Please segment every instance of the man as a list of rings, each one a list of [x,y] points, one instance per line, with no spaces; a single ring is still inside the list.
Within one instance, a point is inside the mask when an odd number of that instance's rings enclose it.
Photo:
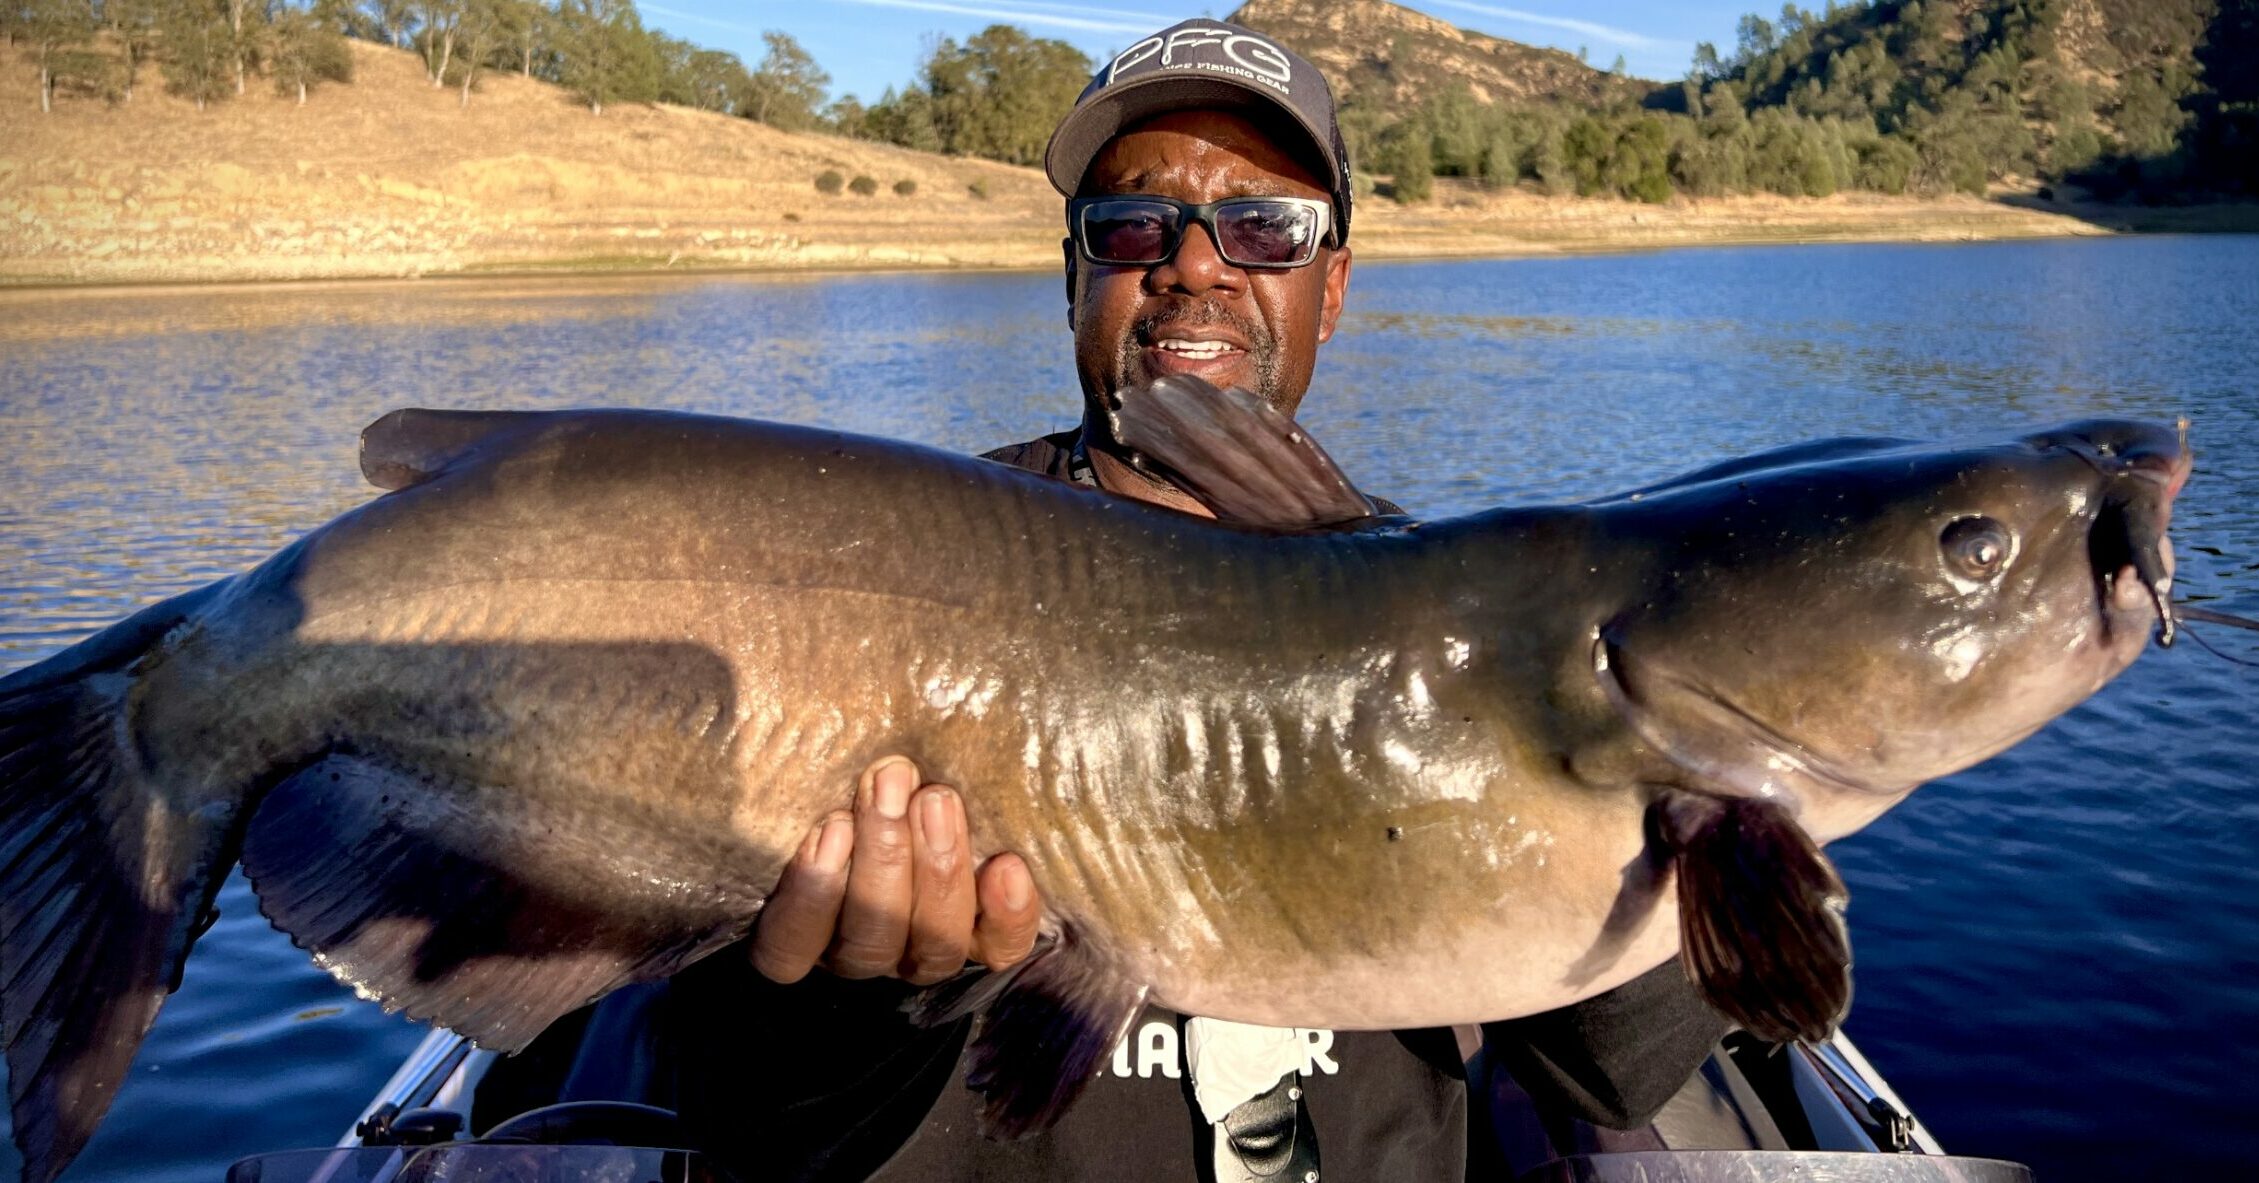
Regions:
[[[1029,953],[1040,916],[1039,887],[1017,856],[1000,853],[975,870],[961,802],[951,787],[921,784],[909,762],[887,759],[864,773],[853,808],[817,823],[767,906],[746,961],[717,956],[676,978],[666,1009],[679,1082],[674,1102],[701,1142],[751,1179],[1317,1179],[1454,1179],[1465,1171],[1470,1032],[1272,1032],[1149,1011],[1056,1129],[1013,1143],[982,1139],[960,1061],[968,1025],[916,1028],[899,1011],[911,989],[953,976],[970,959],[1001,969]],[[1069,201],[1064,278],[1085,415],[1079,429],[997,450],[989,458],[1190,513],[1208,512],[1196,499],[1136,468],[1107,425],[1112,395],[1175,373],[1247,390],[1290,416],[1304,398],[1319,346],[1332,336],[1350,282],[1350,172],[1325,81],[1312,65],[1259,33],[1197,19],[1137,42],[1099,72],[1050,142],[1045,171]],[[1674,966],[1525,1029],[1493,1028],[1493,1061],[1511,1066],[1573,1112],[1606,1120],[1634,1121],[1676,1089],[1724,1027],[1695,1008]],[[1661,1031],[1661,1051],[1603,1058],[1586,1046],[1594,1030]]]

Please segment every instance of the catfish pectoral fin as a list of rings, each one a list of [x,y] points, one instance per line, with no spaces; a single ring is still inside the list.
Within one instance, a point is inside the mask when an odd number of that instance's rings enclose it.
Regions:
[[[518,1051],[557,1018],[625,984],[664,977],[744,934],[758,906],[716,906],[705,913],[638,900],[577,898],[571,882],[606,882],[592,870],[606,855],[593,846],[615,839],[524,794],[456,785],[361,756],[331,755],[286,779],[267,795],[246,831],[242,861],[264,913],[336,978],[394,1010],[437,1022],[495,1050]]]
[[[1849,1008],[1851,955],[1842,911],[1848,895],[1832,864],[1782,806],[1769,801],[1669,791],[1657,801],[1661,831],[1669,843],[1678,884],[1682,964],[1706,1002],[1756,1036],[1775,1042],[1818,1041],[1831,1035]]]
[[[990,1138],[1013,1139],[1050,1127],[1070,1107],[1143,1008],[1148,988],[1125,977],[1070,932],[1040,947],[1020,963],[1000,973],[974,970],[921,993],[908,1005],[913,1021],[928,1025],[980,1012],[980,1029],[968,1059],[967,1086],[984,1095],[982,1125]]]

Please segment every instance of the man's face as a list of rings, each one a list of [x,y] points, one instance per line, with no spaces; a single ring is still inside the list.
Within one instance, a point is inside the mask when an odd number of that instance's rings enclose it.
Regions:
[[[1291,269],[1243,269],[1223,261],[1206,227],[1188,225],[1175,256],[1149,268],[1090,264],[1067,242],[1068,285],[1078,373],[1089,406],[1097,409],[1108,394],[1173,373],[1195,374],[1219,386],[1248,389],[1291,416],[1309,384],[1317,346],[1332,336],[1351,270],[1348,248],[1320,248],[1311,264]],[[1328,200],[1327,186],[1249,120],[1218,110],[1167,113],[1134,125],[1106,145],[1087,170],[1079,196],[1143,193],[1198,204],[1239,196],[1291,196]]]

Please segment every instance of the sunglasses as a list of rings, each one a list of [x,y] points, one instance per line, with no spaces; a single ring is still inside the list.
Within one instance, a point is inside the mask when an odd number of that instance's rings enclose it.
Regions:
[[[1190,223],[1205,227],[1224,262],[1240,268],[1287,269],[1309,264],[1328,233],[1330,208],[1323,200],[1289,197],[1241,197],[1194,205],[1163,197],[1138,195],[1072,198],[1068,209],[1071,234],[1083,259],[1100,265],[1150,267],[1173,258]]]

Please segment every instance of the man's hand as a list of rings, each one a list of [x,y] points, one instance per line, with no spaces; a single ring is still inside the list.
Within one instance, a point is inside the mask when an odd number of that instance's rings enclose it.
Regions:
[[[962,800],[950,786],[921,783],[914,763],[891,756],[864,770],[852,812],[836,811],[818,823],[789,864],[760,918],[752,945],[752,962],[763,975],[782,983],[797,981],[820,963],[844,978],[898,977],[918,985],[933,985],[959,972],[969,958],[999,970],[1025,958],[1035,940],[1040,910],[1029,870],[1016,854],[991,856],[975,873]]]

